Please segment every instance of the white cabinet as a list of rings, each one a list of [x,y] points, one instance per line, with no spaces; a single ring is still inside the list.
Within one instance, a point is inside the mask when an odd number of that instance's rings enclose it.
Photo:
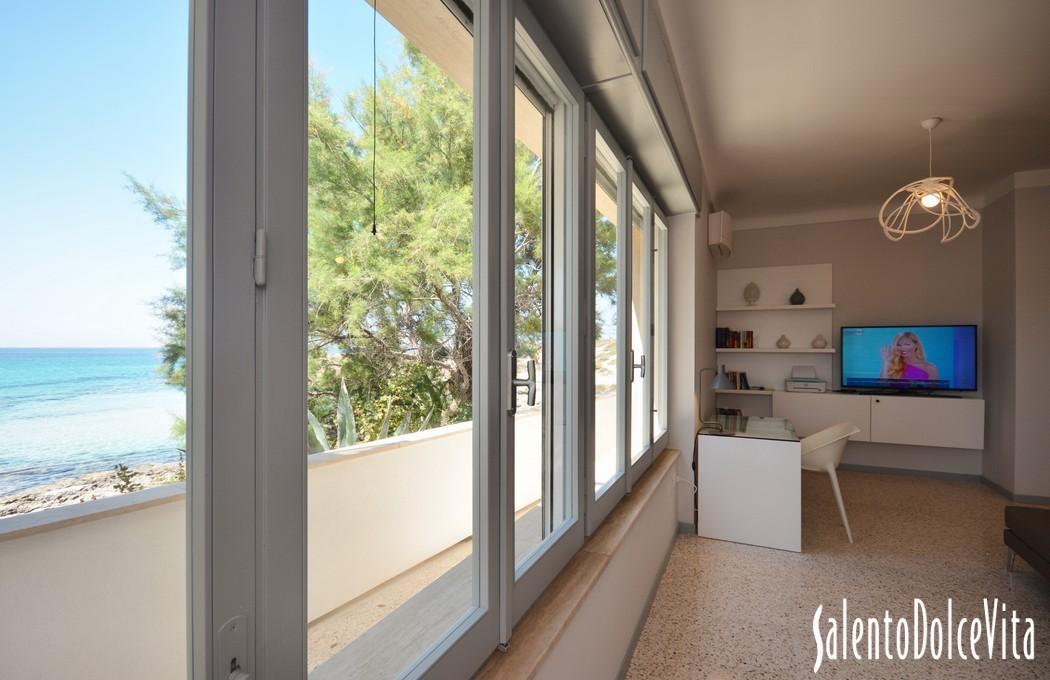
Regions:
[[[795,393],[783,391],[778,391],[773,394],[772,412],[774,416],[787,418],[792,422],[798,435],[804,437],[812,434],[834,424],[848,422],[862,430],[852,437],[852,441],[871,441],[871,416],[870,405],[871,397],[864,395],[828,393]]]
[[[871,401],[871,425],[872,441],[900,444],[973,449],[981,449],[984,445],[984,401],[979,399],[893,396],[872,396]]]
[[[806,436],[836,423],[849,422],[862,429],[851,440],[922,446],[971,449],[982,449],[984,445],[984,417],[985,405],[983,399],[909,396],[875,396],[837,393],[809,394],[778,391],[772,395],[772,415],[791,419],[799,436]]]

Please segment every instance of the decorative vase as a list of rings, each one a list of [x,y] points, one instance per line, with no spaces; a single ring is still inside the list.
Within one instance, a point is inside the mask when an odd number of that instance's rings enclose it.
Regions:
[[[806,299],[802,292],[797,288],[796,288],[793,294],[790,296],[789,301],[791,305],[800,305],[804,304]]]
[[[749,305],[754,305],[759,299],[761,292],[759,287],[755,282],[751,282],[744,288],[743,295],[745,302]]]
[[[791,344],[790,340],[783,333],[776,342],[776,346],[781,349],[785,349],[789,348]]]
[[[828,343],[826,339],[822,334],[818,334],[813,340],[811,344],[812,348],[821,349],[826,348]]]

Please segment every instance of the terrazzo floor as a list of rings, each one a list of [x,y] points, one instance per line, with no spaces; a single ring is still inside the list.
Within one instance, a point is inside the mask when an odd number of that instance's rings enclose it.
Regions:
[[[676,541],[626,675],[627,680],[763,678],[1050,678],[1050,585],[1018,557],[1012,577],[1005,569],[1006,550],[1002,541],[1004,497],[973,482],[844,471],[838,472],[855,542],[850,545],[841,526],[827,476],[803,472],[803,552],[798,554],[683,535]],[[1001,660],[997,641],[994,660],[986,659],[984,637],[978,648],[982,660],[931,660],[929,650],[921,660],[874,660],[825,660],[814,675],[817,647],[812,628],[816,606],[823,604],[821,636],[828,634],[827,616],[841,619],[842,597],[849,600],[849,619],[879,617],[888,609],[894,618],[906,618],[912,630],[914,598],[922,599],[930,618],[947,619],[947,598],[953,602],[953,619],[984,617],[983,598],[996,598],[1035,623],[1035,660]],[[1022,642],[1023,625],[1018,628],[1018,649]],[[858,646],[866,657],[867,639]],[[1007,635],[1007,657],[1012,656]]]

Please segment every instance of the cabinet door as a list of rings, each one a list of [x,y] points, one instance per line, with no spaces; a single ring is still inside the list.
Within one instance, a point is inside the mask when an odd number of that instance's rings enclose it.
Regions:
[[[984,432],[984,401],[979,399],[965,399],[920,397],[880,396],[871,398],[871,441],[927,446],[974,449],[983,448]]]
[[[773,416],[787,418],[792,422],[798,435],[802,437],[813,434],[827,427],[848,421],[862,430],[852,437],[853,441],[871,441],[870,414],[870,397],[862,395],[854,395],[827,393],[820,394],[796,393],[778,391],[773,394],[772,411]]]

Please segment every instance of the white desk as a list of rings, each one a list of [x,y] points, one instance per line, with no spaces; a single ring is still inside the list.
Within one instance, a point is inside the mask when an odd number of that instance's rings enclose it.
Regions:
[[[734,417],[721,416],[722,432],[703,429],[698,436],[698,536],[799,552],[801,551],[801,444],[790,421],[782,418]]]

